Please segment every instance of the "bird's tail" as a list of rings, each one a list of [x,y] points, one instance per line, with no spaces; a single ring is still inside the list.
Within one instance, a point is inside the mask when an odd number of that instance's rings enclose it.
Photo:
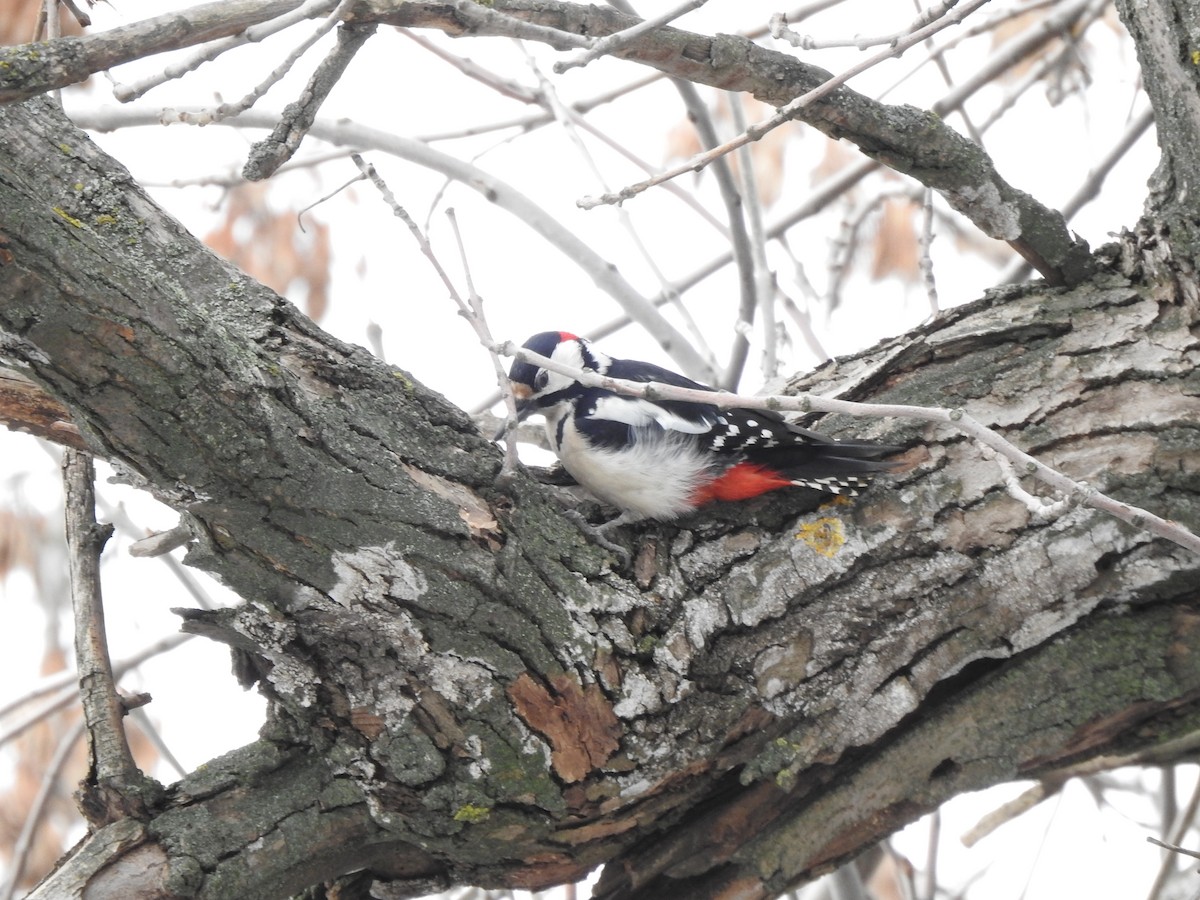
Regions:
[[[809,433],[817,439],[790,448],[774,447],[769,465],[792,484],[836,494],[854,496],[870,485],[872,478],[877,474],[894,470],[899,463],[885,458],[903,450],[899,446],[857,441],[839,442],[815,433]]]

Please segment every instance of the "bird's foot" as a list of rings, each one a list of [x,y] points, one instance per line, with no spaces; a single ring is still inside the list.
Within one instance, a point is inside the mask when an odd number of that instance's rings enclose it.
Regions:
[[[592,542],[617,555],[621,561],[623,568],[628,569],[632,563],[632,556],[628,549],[612,540],[609,535],[612,530],[633,520],[623,514],[608,522],[598,525],[593,525],[576,509],[564,509],[564,515],[576,524]]]

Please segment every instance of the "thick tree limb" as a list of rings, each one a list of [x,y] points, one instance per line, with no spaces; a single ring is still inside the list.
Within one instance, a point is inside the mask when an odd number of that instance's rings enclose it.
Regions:
[[[186,629],[231,644],[245,680],[256,680],[273,703],[264,741],[179,785],[140,827],[99,831],[42,890],[52,897],[70,873],[117,883],[132,870],[159,872],[175,894],[277,896],[360,869],[402,884],[448,872],[455,883],[538,887],[573,879],[602,862],[610,895],[662,897],[669,886],[703,898],[731,885],[764,897],[842,860],[949,794],[1102,753],[1132,750],[1200,728],[1195,556],[1081,508],[1041,523],[1003,489],[1004,475],[968,441],[940,441],[916,423],[856,430],[908,446],[907,469],[851,506],[790,493],[638,533],[639,566],[626,574],[560,516],[544,488],[518,477],[507,495],[492,486],[501,458],[460,412],[405,374],[323,333],[288,304],[222,263],[159,211],[116,165],[44,102],[0,110],[0,222],[12,260],[0,269],[0,321],[7,355],[69,408],[86,442],[181,511],[198,538],[189,560],[216,573],[248,601],[238,609],[186,613]],[[880,402],[956,404],[1072,475],[1194,526],[1200,521],[1200,487],[1194,465],[1200,309],[1168,283],[1136,285],[1112,271],[1068,291],[1009,291],[952,311],[921,332],[821,370],[795,386]],[[231,812],[239,828],[207,834],[217,811]]]
[[[70,420],[70,413],[64,406],[52,397],[40,386],[14,370],[0,368],[0,423],[13,430],[24,431],[62,445],[82,450],[85,446],[77,428]]]

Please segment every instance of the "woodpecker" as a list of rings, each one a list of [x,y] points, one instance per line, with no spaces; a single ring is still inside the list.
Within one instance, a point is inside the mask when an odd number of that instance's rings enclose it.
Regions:
[[[841,495],[854,495],[869,484],[872,475],[892,467],[880,458],[901,448],[866,442],[841,442],[789,423],[772,411],[743,408],[722,409],[702,402],[641,399],[582,385],[570,377],[517,360],[509,372],[520,420],[538,412],[544,416],[548,440],[564,469],[595,497],[623,511],[621,517],[608,525],[648,519],[670,521],[709,502],[745,500],[773,490],[795,486]],[[532,336],[523,348],[569,366],[635,382],[653,382],[708,391],[714,389],[651,363],[609,357],[586,340],[568,332],[548,331]]]

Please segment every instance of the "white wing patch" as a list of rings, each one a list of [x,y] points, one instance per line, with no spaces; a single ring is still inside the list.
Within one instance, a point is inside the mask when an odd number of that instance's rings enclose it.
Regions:
[[[701,434],[710,430],[714,420],[707,416],[699,420],[684,418],[653,402],[641,399],[618,396],[606,396],[598,399],[591,417],[618,422],[636,427],[645,427],[654,422],[666,430],[692,434]]]

